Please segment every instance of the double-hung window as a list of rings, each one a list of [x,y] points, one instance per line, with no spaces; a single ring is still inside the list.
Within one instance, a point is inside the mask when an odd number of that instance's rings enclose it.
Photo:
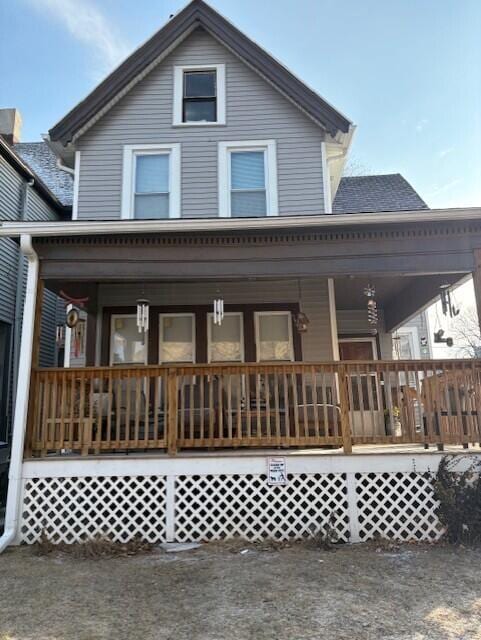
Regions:
[[[174,126],[185,125],[212,125],[225,124],[225,65],[220,64],[212,65],[174,66],[174,107],[173,122]]]
[[[149,219],[163,219],[180,217],[180,144],[156,145],[125,145],[124,150],[124,164],[122,210],[122,218]]]
[[[219,168],[219,211],[221,217],[258,217],[278,215],[277,190],[276,146],[274,140],[259,141],[221,142],[219,146],[218,160]]]
[[[255,312],[255,327],[256,343],[257,361],[261,362],[270,361],[290,361],[294,360],[294,355],[292,325],[292,317],[290,311],[272,311],[268,312]]]

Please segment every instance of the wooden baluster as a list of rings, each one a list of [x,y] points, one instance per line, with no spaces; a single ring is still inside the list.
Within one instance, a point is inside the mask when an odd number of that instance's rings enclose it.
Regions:
[[[301,374],[301,391],[302,395],[303,415],[304,438],[309,439],[309,421],[307,403],[306,380],[306,371],[303,367],[300,376]]]
[[[264,379],[265,397],[266,424],[266,437],[270,443],[272,435],[271,428],[271,410],[270,387],[270,375],[269,370],[266,366],[263,370]]]
[[[233,432],[232,399],[232,374],[228,372],[227,377],[227,416],[228,420],[227,427],[227,433],[229,441],[232,441],[233,436]]]
[[[175,370],[169,369],[167,383],[167,431],[168,451],[169,455],[175,455],[177,451],[177,439],[178,417],[178,379]]]
[[[280,409],[279,386],[279,378],[277,369],[274,374],[274,395],[275,417],[276,443],[279,447],[281,443],[281,413]],[[284,424],[285,422],[285,414],[284,416]]]
[[[104,443],[104,447],[111,448],[112,440],[112,424],[113,402],[113,373],[111,367],[108,372],[108,402],[106,432],[106,440]]]
[[[310,367],[311,385],[311,391],[313,411],[314,425],[314,436],[317,442],[320,438],[320,427],[318,409],[318,404],[317,381],[317,372],[314,366]]]
[[[351,427],[349,419],[349,404],[348,381],[348,376],[345,365],[341,365],[337,366],[338,374],[339,389],[341,418],[341,427],[343,444],[344,454],[352,454],[352,440]]]

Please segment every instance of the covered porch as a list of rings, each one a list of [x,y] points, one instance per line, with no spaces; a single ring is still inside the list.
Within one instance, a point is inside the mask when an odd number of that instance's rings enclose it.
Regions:
[[[393,361],[392,332],[439,295],[440,287],[455,284],[471,273],[479,283],[477,256],[481,235],[476,222],[464,226],[450,222],[409,223],[409,219],[380,230],[374,224],[362,229],[350,222],[338,231],[319,230],[305,221],[302,228],[263,230],[265,222],[246,221],[253,227],[229,232],[208,230],[206,221],[198,221],[199,234],[172,232],[167,223],[155,233],[141,234],[142,224],[136,223],[137,233],[113,234],[106,223],[96,223],[97,234],[38,235],[33,245],[41,261],[36,307],[43,287],[83,300],[83,330],[74,336],[78,348],[68,350],[67,367],[41,370],[33,359],[25,455],[29,456],[166,451],[245,448],[342,447],[345,454],[361,444],[463,445],[480,442],[480,382],[478,361]],[[139,297],[149,300],[149,331],[137,333],[134,304]],[[364,288],[374,284],[378,313],[377,324],[369,323]],[[213,324],[212,301],[218,297],[225,301],[225,316],[221,326]]]

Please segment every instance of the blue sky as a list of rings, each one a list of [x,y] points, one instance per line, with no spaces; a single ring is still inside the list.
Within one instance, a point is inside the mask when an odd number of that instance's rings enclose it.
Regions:
[[[277,0],[212,0],[212,5],[285,64],[358,125],[352,152],[356,165],[367,173],[401,172],[432,207],[481,206],[481,0]],[[186,3],[179,0],[1,0],[0,5],[0,76],[2,80],[0,106],[20,108],[24,119],[23,140],[37,140],[123,58],[161,26],[171,13],[178,11]]]

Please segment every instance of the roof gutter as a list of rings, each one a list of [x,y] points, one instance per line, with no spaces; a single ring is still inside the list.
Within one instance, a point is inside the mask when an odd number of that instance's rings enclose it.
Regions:
[[[466,208],[430,209],[410,211],[346,214],[279,216],[263,218],[212,218],[200,220],[187,218],[171,220],[127,220],[91,221],[20,222],[5,222],[0,224],[0,237],[19,237],[26,234],[36,237],[51,237],[97,235],[115,235],[151,233],[182,233],[256,231],[309,229],[333,229],[350,227],[381,226],[411,223],[453,222],[468,221],[481,221],[481,207]]]
[[[38,256],[33,248],[31,235],[22,235],[20,242],[21,251],[28,261],[28,269],[25,295],[22,334],[19,363],[18,378],[22,383],[17,386],[12,443],[9,471],[9,478],[4,532],[0,538],[0,554],[9,545],[15,543],[18,531],[19,522],[22,478],[23,456],[29,397],[33,345],[39,264]]]

